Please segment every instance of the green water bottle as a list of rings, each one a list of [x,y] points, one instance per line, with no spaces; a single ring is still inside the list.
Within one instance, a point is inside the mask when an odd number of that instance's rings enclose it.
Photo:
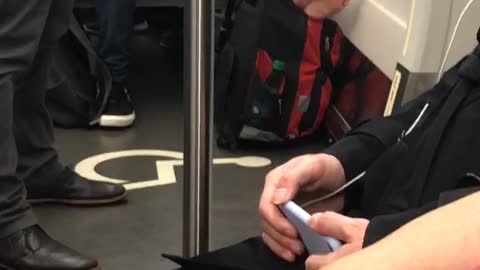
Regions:
[[[281,109],[282,105],[281,90],[282,85],[285,79],[285,63],[281,61],[277,60],[273,62],[273,68],[272,72],[256,96],[251,109],[250,125],[261,130],[277,132],[280,127],[280,123],[282,111]]]
[[[273,69],[271,74],[265,83],[264,88],[264,90],[268,92],[269,94],[277,96],[280,96],[281,87],[285,77],[285,63],[279,60],[275,60],[273,63]]]

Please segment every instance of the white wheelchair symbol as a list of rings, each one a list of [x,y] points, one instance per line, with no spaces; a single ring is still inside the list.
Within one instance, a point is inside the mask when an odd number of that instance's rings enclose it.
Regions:
[[[75,167],[75,171],[82,176],[93,181],[108,182],[108,183],[123,184],[127,190],[141,189],[176,183],[176,177],[174,169],[175,166],[183,166],[183,153],[174,151],[154,150],[129,150],[106,153],[90,157],[79,162]],[[133,182],[128,179],[117,179],[104,176],[96,172],[95,167],[103,162],[121,158],[136,157],[140,156],[147,157],[152,156],[156,157],[169,158],[168,160],[160,160],[156,161],[157,179]],[[213,163],[217,165],[225,164],[236,165],[247,168],[259,168],[271,165],[271,160],[261,157],[252,157],[220,158],[213,159]]]

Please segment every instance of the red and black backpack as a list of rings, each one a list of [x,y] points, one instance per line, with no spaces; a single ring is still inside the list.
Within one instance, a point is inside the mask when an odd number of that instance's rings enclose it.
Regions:
[[[218,136],[217,142],[220,147],[235,149],[239,139],[272,142],[282,142],[308,136],[316,132],[323,123],[327,109],[335,95],[331,79],[333,73],[344,65],[353,48],[335,22],[331,20],[313,20],[308,18],[303,11],[295,6],[292,0],[229,0],[219,35],[217,39],[215,74],[215,123]],[[260,98],[265,99],[264,87],[273,70],[273,63],[276,59],[284,64],[283,80],[278,90],[279,108],[280,113],[266,125],[259,125],[255,115],[251,113],[253,104]]]

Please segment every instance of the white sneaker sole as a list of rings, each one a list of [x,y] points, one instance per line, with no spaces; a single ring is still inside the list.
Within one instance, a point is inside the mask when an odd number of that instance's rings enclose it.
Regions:
[[[132,125],[134,123],[135,119],[135,113],[131,113],[133,114],[120,116],[118,115],[102,115],[99,122],[99,125],[103,127],[128,127]]]
[[[144,20],[143,22],[136,24],[134,24],[133,29],[133,31],[138,33],[139,32],[143,32],[148,30],[149,29],[149,25],[148,21]]]

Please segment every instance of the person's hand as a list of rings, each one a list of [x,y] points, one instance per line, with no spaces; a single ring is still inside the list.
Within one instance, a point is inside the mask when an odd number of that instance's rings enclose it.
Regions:
[[[305,11],[305,12],[309,17],[317,19],[323,19],[331,16],[339,12],[343,9],[349,4],[350,0],[293,0],[294,3]]]
[[[340,249],[332,253],[324,255],[311,255],[306,262],[306,270],[318,270],[338,260],[343,257],[347,256],[361,250],[363,244],[366,231],[369,221],[365,219],[352,218],[333,212],[327,212],[313,215],[309,222],[310,227],[319,234],[333,237],[345,243]]]
[[[288,261],[293,262],[297,255],[302,255],[304,247],[302,242],[298,238],[298,233],[295,227],[286,219],[277,206],[286,203],[294,198],[299,191],[303,191],[310,192],[320,190],[333,191],[342,186],[345,182],[344,170],[338,159],[330,155],[321,154],[298,157],[275,169],[267,175],[264,190],[260,200],[259,210],[262,221],[263,232],[262,237],[264,241],[275,254]],[[328,209],[340,211],[342,209]]]

